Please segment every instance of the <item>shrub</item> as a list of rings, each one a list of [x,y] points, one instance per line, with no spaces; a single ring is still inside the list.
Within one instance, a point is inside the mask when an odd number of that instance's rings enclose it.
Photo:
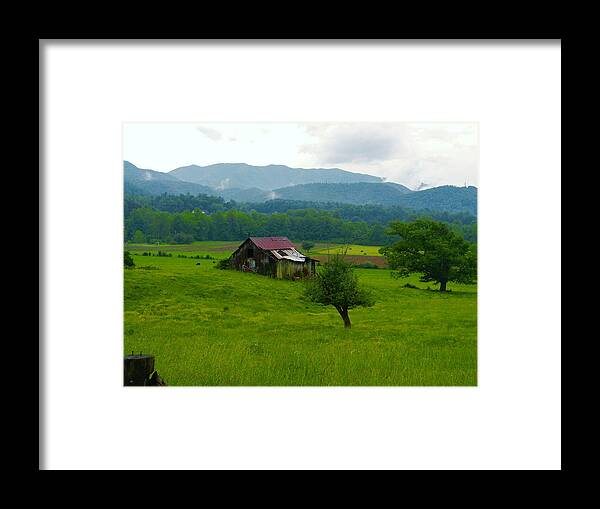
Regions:
[[[129,252],[130,251],[125,251],[124,254],[124,267],[126,268],[130,268],[135,267],[135,265],[134,261]]]
[[[232,260],[231,258],[227,258],[219,261],[215,266],[215,268],[223,270],[230,269],[232,268]]]
[[[301,245],[302,249],[307,252],[308,252],[316,245],[312,242],[308,241],[303,241]]]
[[[176,234],[175,235],[173,239],[175,244],[188,244],[194,241],[194,239],[193,235],[185,233],[180,232]]]
[[[377,269],[380,267],[379,266],[372,262],[362,262],[364,263],[356,264],[355,266],[356,268],[373,269]]]

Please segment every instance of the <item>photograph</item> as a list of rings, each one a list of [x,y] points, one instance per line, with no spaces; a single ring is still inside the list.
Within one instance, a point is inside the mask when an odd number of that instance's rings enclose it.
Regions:
[[[40,470],[466,470],[562,470],[561,208],[561,39],[205,39],[188,38],[134,39],[40,39],[39,44],[40,289],[38,466]]]
[[[479,157],[479,124],[475,122],[123,122],[122,129],[123,170],[124,386],[477,386],[477,228]]]

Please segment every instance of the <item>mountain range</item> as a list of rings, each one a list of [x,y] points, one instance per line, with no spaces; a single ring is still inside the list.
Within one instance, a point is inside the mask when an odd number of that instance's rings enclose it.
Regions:
[[[264,191],[268,191],[279,188],[311,183],[345,183],[368,182],[383,182],[382,178],[365,174],[355,173],[336,168],[326,169],[308,169],[292,168],[282,165],[254,166],[243,163],[222,163],[206,166],[191,165],[174,169],[168,173],[181,180],[211,187],[217,190],[222,190],[234,188],[247,189],[256,188]]]
[[[362,205],[402,206],[416,210],[423,209],[452,212],[467,212],[477,215],[477,187],[443,186],[414,191],[403,185],[386,181],[380,177],[333,168],[329,169],[301,169],[280,165],[254,166],[242,163],[226,163],[203,166],[193,165],[177,168],[167,173],[139,168],[128,161],[124,161],[125,193],[146,195],[171,194],[202,194],[219,196],[227,201],[248,202],[262,202],[274,199],[346,203]]]
[[[168,173],[161,172],[148,169],[142,169],[125,160],[124,165],[124,185],[126,194],[157,195],[165,193],[170,194],[204,194],[215,195],[214,190],[210,187],[194,183],[183,181]]]

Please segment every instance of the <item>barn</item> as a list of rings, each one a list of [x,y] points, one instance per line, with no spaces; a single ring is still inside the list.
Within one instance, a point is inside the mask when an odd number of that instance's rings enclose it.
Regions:
[[[317,260],[306,256],[297,250],[293,243],[286,237],[248,237],[234,252],[231,257],[233,268],[237,270],[253,272],[281,279],[286,278],[307,277],[315,274]]]

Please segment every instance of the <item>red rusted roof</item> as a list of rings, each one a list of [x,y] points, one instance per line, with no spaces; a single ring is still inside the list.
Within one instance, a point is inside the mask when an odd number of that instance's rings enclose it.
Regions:
[[[295,248],[294,244],[286,237],[250,237],[250,239],[255,245],[261,249],[268,250],[286,249],[291,248]]]

